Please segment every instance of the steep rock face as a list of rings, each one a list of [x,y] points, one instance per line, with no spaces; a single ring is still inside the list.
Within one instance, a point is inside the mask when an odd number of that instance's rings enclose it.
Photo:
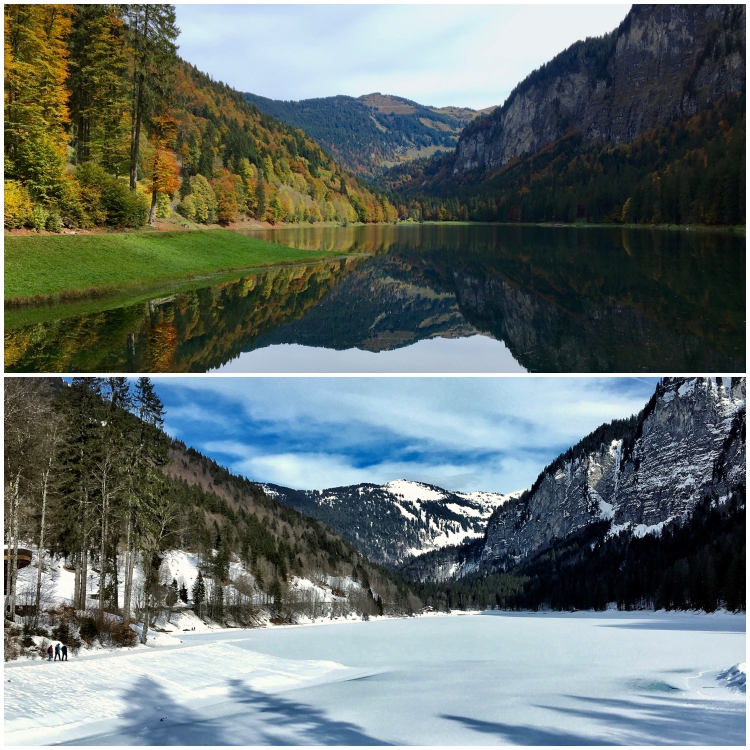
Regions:
[[[454,493],[434,486],[412,481],[397,480],[383,485],[363,484],[316,491],[300,491],[273,485],[264,485],[267,494],[305,514],[322,520],[339,533],[372,561],[385,565],[396,565],[409,558],[467,540],[482,538],[492,512],[513,496],[488,492]]]
[[[493,170],[526,153],[534,153],[571,130],[581,131],[585,142],[626,143],[682,114],[694,114],[700,107],[745,89],[745,5],[635,5],[618,29],[605,37],[576,43],[519,84],[503,105],[489,116],[467,126],[457,145],[454,175],[477,168]]]
[[[556,461],[553,470],[545,470],[532,489],[516,503],[495,513],[488,526],[481,564],[506,566],[520,561],[550,544],[592,524],[599,523],[611,534],[626,530],[637,535],[659,531],[669,521],[685,517],[705,495],[712,492],[721,499],[731,488],[745,483],[745,379],[694,378],[690,379],[665,379],[641,414],[634,432],[592,451],[565,461]]]

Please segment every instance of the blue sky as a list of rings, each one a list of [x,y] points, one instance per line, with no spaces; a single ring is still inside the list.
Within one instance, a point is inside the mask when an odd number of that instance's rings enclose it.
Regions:
[[[455,105],[478,109],[501,104],[516,84],[537,67],[578,40],[612,31],[626,15],[630,5],[601,3],[582,5],[509,5],[389,4],[385,5],[343,4],[319,5],[224,5],[182,4],[177,6],[180,55],[203,71],[237,89],[277,99],[300,99],[344,94],[358,96],[377,91],[400,96],[433,106]]]
[[[541,378],[528,376],[481,378],[339,378],[157,377],[152,380],[167,409],[166,431],[236,472],[254,480],[304,489],[319,489],[363,482],[381,483],[400,478],[427,482],[458,491],[479,490],[509,492],[528,487],[548,462],[603,422],[639,412],[654,391],[656,378]]]

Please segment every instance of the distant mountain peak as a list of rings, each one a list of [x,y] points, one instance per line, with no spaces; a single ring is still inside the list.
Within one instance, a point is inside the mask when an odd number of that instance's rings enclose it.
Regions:
[[[264,490],[282,503],[325,522],[371,559],[385,565],[394,566],[409,558],[483,536],[489,519],[497,508],[519,493],[511,495],[491,492],[452,492],[428,483],[398,478],[383,485],[368,483],[322,490],[300,491],[273,485],[264,485]]]

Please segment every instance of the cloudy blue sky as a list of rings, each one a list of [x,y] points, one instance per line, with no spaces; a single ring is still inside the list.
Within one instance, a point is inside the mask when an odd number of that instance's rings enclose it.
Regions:
[[[400,478],[422,481],[458,491],[480,490],[509,492],[528,487],[548,462],[603,422],[639,412],[654,391],[656,378],[541,378],[528,376],[481,378],[366,378],[160,377],[152,379],[167,409],[166,431],[236,472],[256,481],[275,483],[301,489],[319,489],[363,482],[381,483]]]
[[[456,105],[478,109],[501,104],[516,84],[536,68],[578,40],[612,31],[625,16],[630,5],[601,3],[582,5],[510,5],[388,4],[220,5],[186,4],[177,6],[180,55],[203,71],[237,89],[276,99],[301,99],[342,94],[359,96],[377,91],[396,95],[434,106]]]

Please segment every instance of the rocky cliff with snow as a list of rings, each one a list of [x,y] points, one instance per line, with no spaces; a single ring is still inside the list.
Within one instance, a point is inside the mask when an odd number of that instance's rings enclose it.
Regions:
[[[745,5],[634,5],[618,29],[603,37],[578,42],[533,73],[517,86],[502,106],[466,127],[458,143],[453,175],[475,169],[496,170],[520,155],[534,153],[572,131],[581,132],[584,142],[627,143],[660,125],[664,125],[681,115],[692,115],[705,105],[745,89]]]
[[[603,532],[609,535],[623,532],[639,535],[658,533],[664,525],[687,517],[699,501],[711,494],[720,502],[732,491],[746,482],[745,417],[746,384],[744,378],[668,378],[661,382],[651,400],[635,420],[625,421],[613,431],[622,433],[595,446],[597,431],[552,463],[521,498],[497,510],[489,522],[479,565],[506,568],[593,524],[601,524]]]
[[[390,566],[429,551],[483,537],[488,520],[495,510],[514,496],[488,492],[454,493],[432,485],[398,479],[384,485],[364,484],[321,490],[300,491],[275,485],[263,485],[267,494],[305,514],[322,520],[339,533],[371,561]]]

